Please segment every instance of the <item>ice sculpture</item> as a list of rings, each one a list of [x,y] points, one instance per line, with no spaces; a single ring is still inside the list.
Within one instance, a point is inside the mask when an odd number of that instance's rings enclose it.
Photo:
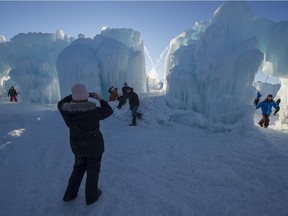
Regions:
[[[61,52],[57,61],[57,68],[60,86],[61,97],[68,94],[73,83],[78,82],[85,84],[89,90],[98,90],[104,97],[108,98],[108,90],[110,86],[117,86],[120,90],[125,81],[136,90],[135,91],[140,93],[146,91],[146,76],[144,50],[144,45],[139,32],[129,29],[124,28],[116,29],[104,28],[100,34],[91,39],[80,38],[76,40],[68,47]]]
[[[263,54],[258,48],[258,41],[256,37],[250,34],[253,21],[253,17],[247,5],[243,2],[226,2],[216,10],[209,24],[199,33],[194,30],[186,32],[172,41],[170,46],[172,51],[167,58],[167,83],[168,81],[167,95],[180,99],[179,108],[189,109],[202,114],[207,117],[208,121],[215,123],[234,124],[245,117],[246,121],[241,121],[242,127],[251,127],[253,123],[252,121],[253,109],[251,109],[251,102],[254,98],[255,90],[252,86],[253,79],[263,59]]]
[[[13,84],[20,93],[21,98],[23,101],[47,104],[50,103],[55,103],[60,99],[58,79],[55,65],[56,59],[61,50],[68,45],[68,42],[63,40],[63,37],[59,39],[59,30],[56,37],[53,33],[30,32],[28,33],[21,33],[15,36],[8,42],[1,44],[0,51],[1,55],[0,64],[0,70],[1,80],[6,79],[1,84],[1,88],[8,88]]]

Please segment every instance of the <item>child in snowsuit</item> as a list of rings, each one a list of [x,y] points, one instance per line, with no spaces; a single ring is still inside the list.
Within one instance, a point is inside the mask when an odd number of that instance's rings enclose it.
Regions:
[[[113,101],[117,100],[118,96],[118,89],[116,86],[114,89],[114,86],[111,86],[108,91],[110,93],[109,100],[109,101]]]
[[[14,88],[13,86],[9,89],[8,94],[8,98],[10,95],[10,100],[12,103],[13,99],[16,103],[17,101],[17,94],[18,94]]]
[[[127,88],[127,92],[129,101],[130,108],[132,115],[132,124],[131,122],[130,126],[136,126],[136,118],[141,119],[142,115],[142,114],[137,112],[140,104],[138,95],[133,91],[133,88],[129,88],[128,90]]]
[[[254,101],[255,106],[257,106],[260,100],[261,96],[262,96],[260,92],[258,90],[256,97],[256,99]]]
[[[276,100],[276,103],[279,107],[279,108],[275,110],[274,115],[276,115],[279,111],[280,109],[280,105],[279,104],[281,103],[281,99],[280,98]]]
[[[279,107],[275,101],[273,100],[273,96],[270,94],[269,94],[266,99],[259,103],[256,107],[256,109],[260,108],[261,106],[262,114],[262,118],[259,122],[258,124],[262,127],[264,126],[266,129],[269,125],[269,121],[270,121],[269,117],[272,112],[272,107],[275,107],[273,108],[278,109]]]

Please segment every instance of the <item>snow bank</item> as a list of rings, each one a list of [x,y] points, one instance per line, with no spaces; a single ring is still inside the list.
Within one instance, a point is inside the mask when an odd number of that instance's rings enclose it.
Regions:
[[[69,131],[55,105],[48,107],[37,104],[1,102],[0,107],[1,118],[0,125],[1,130],[0,143],[0,189],[1,193],[0,200],[1,215],[10,216],[29,216],[33,215],[46,216],[80,215],[97,216],[202,216],[287,216],[288,212],[288,157],[287,132],[276,131],[269,127],[268,129],[260,128],[243,132],[217,133],[195,127],[187,127],[182,124],[178,124],[166,117],[177,112],[168,108],[162,95],[141,95],[141,112],[144,111],[143,118],[138,123],[137,127],[132,128],[128,126],[131,120],[131,113],[128,107],[127,120],[125,109],[121,110],[116,109],[112,116],[100,123],[105,142],[105,152],[102,159],[99,186],[104,193],[94,205],[87,206],[85,202],[85,175],[76,200],[65,204],[62,199],[72,168],[74,160],[69,143]]]

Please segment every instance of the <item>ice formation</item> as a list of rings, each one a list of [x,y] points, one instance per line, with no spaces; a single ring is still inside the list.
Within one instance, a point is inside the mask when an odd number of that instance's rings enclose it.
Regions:
[[[0,43],[2,43],[6,41],[6,38],[2,35],[0,35]]]
[[[259,68],[263,67],[273,69],[272,74],[277,77],[288,75],[287,70],[287,57],[288,53],[287,44],[287,22],[274,23],[265,19],[255,18],[245,2],[224,2],[215,12],[209,23],[199,23],[192,30],[186,31],[171,41],[170,46],[170,50],[166,60],[167,90],[167,94],[179,100],[178,107],[183,109],[192,110],[203,115],[211,122],[230,125],[237,123],[243,127],[250,128],[253,124],[253,117],[254,109],[251,105],[256,93],[256,89],[252,85],[255,75]],[[201,28],[201,32],[196,30]]]
[[[143,42],[140,36],[140,33],[131,29],[114,29],[106,28],[98,35],[96,35],[94,39],[88,38],[82,33],[78,33],[78,39],[71,38],[61,30],[56,30],[56,34],[50,33],[41,33],[31,32],[26,34],[21,33],[13,37],[11,41],[5,42],[4,36],[0,36],[0,100],[7,96],[7,90],[13,85],[20,94],[22,100],[30,102],[46,104],[56,103],[64,96],[70,93],[71,86],[76,82],[80,82],[87,85],[90,90],[100,91],[105,96],[107,96],[109,87],[113,85],[121,88],[126,81],[138,92],[144,92],[146,89],[146,75]]]
[[[87,38],[80,38],[76,40],[68,47],[63,50],[60,54],[57,61],[57,67],[61,96],[69,94],[72,83],[79,82],[85,84],[90,91],[97,91],[107,98],[108,98],[108,90],[110,86],[121,88],[126,81],[136,92],[140,93],[146,91],[146,75],[144,51],[144,45],[139,32],[129,29],[116,29],[104,28],[99,35],[96,35],[93,39]]]
[[[277,95],[279,90],[281,86],[280,83],[278,83],[274,84],[265,82],[258,81],[253,84],[253,86],[255,86],[258,92],[259,91],[261,94],[262,95],[261,100],[264,100],[267,96],[268,94],[272,94],[275,100],[277,100]],[[256,98],[256,95],[255,96]]]
[[[61,32],[60,29],[57,34],[49,33],[41,33],[31,32],[26,34],[21,33],[13,37],[10,42],[0,43],[0,51],[1,55],[0,60],[0,73],[1,83],[0,88],[1,97],[5,97],[4,89],[8,90],[12,84],[16,89],[20,94],[22,100],[31,102],[47,104],[48,103],[54,103],[60,99],[59,88],[56,67],[55,63],[58,55],[68,44],[68,42],[63,40],[65,38],[59,36]]]

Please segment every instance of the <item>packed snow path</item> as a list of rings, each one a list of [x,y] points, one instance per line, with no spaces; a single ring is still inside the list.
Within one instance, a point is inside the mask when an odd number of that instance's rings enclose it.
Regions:
[[[103,157],[99,185],[104,192],[99,201],[89,207],[85,205],[83,182],[76,200],[69,203],[63,203],[62,198],[73,164],[73,156],[70,149],[67,129],[59,113],[55,107],[46,107],[22,103],[15,104],[3,103],[0,107],[1,116],[0,155],[0,210],[2,216],[13,216],[17,215],[26,216],[36,215],[41,216],[75,215],[122,216],[150,216],[154,215],[173,216],[236,216],[240,215],[251,216],[261,215],[274,216],[288,216],[288,154],[287,147],[288,133],[275,131],[271,129],[256,128],[252,131],[240,133],[233,132],[225,133],[217,133],[195,127],[188,127],[178,124],[148,124],[144,119],[140,121],[137,127],[129,127],[130,117],[127,113],[116,110],[113,116],[101,122],[101,129],[104,136],[106,149]],[[147,111],[143,117],[152,118]],[[150,104],[146,102],[146,109]]]

